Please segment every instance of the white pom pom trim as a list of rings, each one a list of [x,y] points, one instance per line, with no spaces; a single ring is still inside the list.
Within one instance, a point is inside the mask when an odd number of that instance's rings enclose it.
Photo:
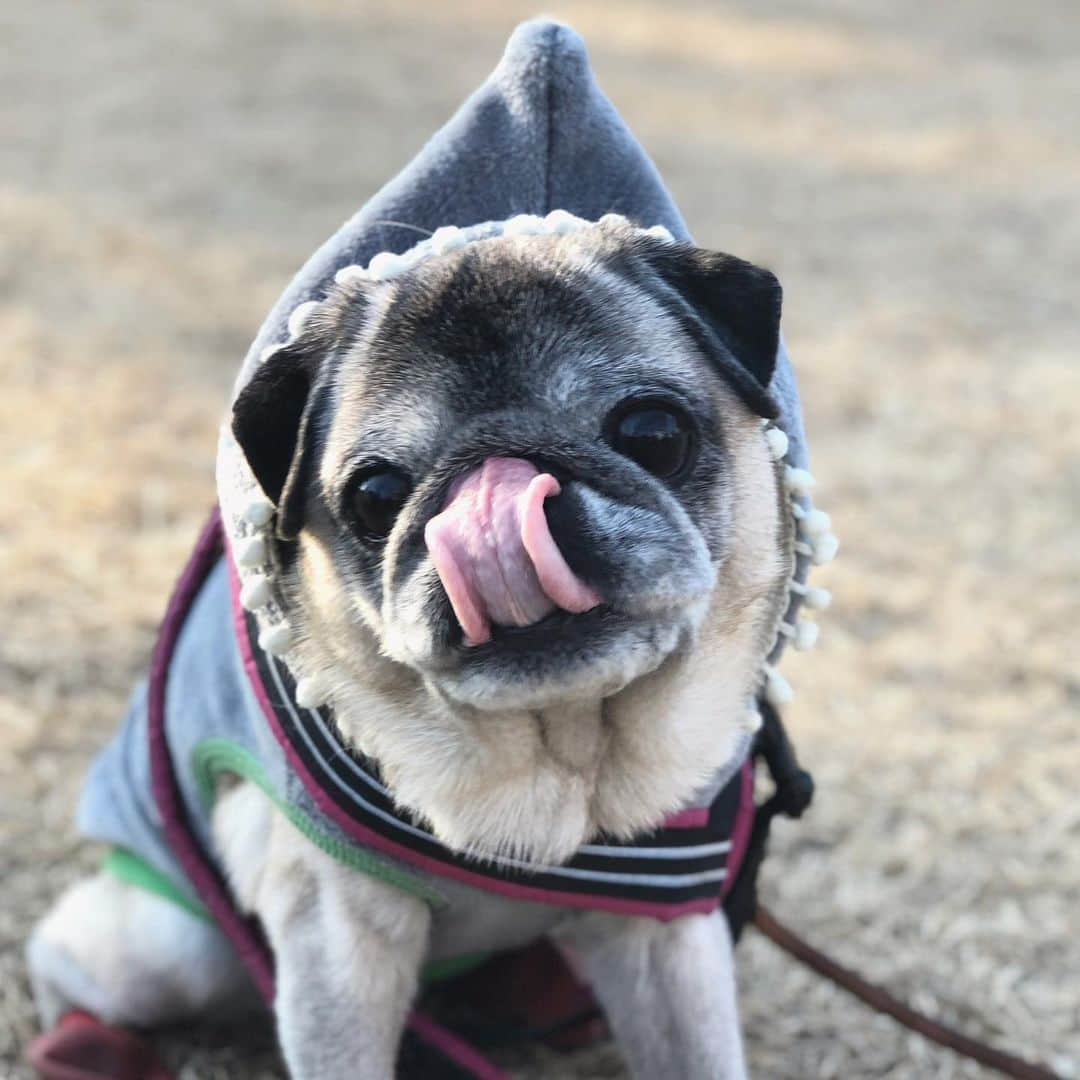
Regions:
[[[503,235],[512,237],[519,236],[531,236],[547,234],[548,228],[545,219],[534,215],[522,214],[509,219],[503,227]]]
[[[810,472],[804,469],[786,466],[784,470],[784,485],[787,492],[797,495],[804,496],[809,494],[817,482]]]
[[[372,258],[368,268],[368,273],[371,279],[378,282],[383,282],[395,279],[405,273],[409,268],[411,264],[410,260],[399,254],[384,251],[377,254]]]
[[[431,248],[435,254],[442,255],[462,247],[467,243],[465,235],[461,229],[456,226],[443,226],[436,230],[431,236]]]
[[[813,587],[797,582],[791,582],[790,591],[803,597],[804,603],[809,609],[817,611],[826,611],[831,604],[832,596],[830,592],[823,588]]]
[[[800,651],[809,651],[816,645],[819,635],[819,629],[816,623],[804,620],[793,625],[789,623],[783,623],[780,628],[780,633],[791,640],[795,648]]]
[[[646,234],[669,243],[675,242],[675,237],[667,227],[661,224],[658,224],[644,230]]]
[[[287,325],[290,338],[295,338],[300,335],[307,321],[319,306],[319,301],[311,300],[301,304],[290,314]]]
[[[346,286],[355,282],[370,280],[370,276],[364,267],[357,265],[350,265],[341,268],[335,273],[334,278],[335,282],[340,286]]]
[[[788,437],[784,431],[776,427],[771,427],[766,430],[765,435],[770,454],[774,460],[782,460],[786,455],[789,448],[789,441]]]
[[[770,704],[777,708],[787,705],[794,699],[794,691],[789,682],[771,665],[765,664],[763,669],[765,673],[765,695]]]
[[[429,239],[400,254],[387,251],[374,254],[367,267],[353,265],[342,267],[333,276],[338,286],[364,280],[383,282],[395,279],[419,262],[432,255],[443,255],[472,242],[461,227],[449,225],[438,228]],[[630,224],[624,216],[612,213],[606,214],[596,222],[591,222],[562,209],[555,209],[543,217],[532,214],[519,214],[501,223],[491,223],[497,234],[512,237],[523,237],[548,234],[565,235],[595,226],[625,226]],[[319,301],[308,301],[296,307],[289,319],[289,337],[298,337],[306,320],[319,305]],[[658,224],[639,231],[670,243],[676,239],[666,226]],[[262,358],[281,347],[276,345],[265,351]],[[489,238],[490,233],[477,239]]]
[[[796,499],[807,498],[815,485],[815,479],[808,470],[784,465],[781,485],[790,498],[790,511],[798,529],[793,548],[796,555],[809,558],[815,566],[831,561],[837,552],[839,542],[831,532],[831,520],[828,514],[814,507],[800,504]],[[819,627],[811,620],[802,620],[795,622],[782,622],[778,628],[778,639],[789,639],[794,647],[801,651],[812,649],[818,641]],[[793,700],[794,692],[791,686],[773,665],[766,663],[762,668],[764,679],[763,695],[774,707],[781,708]],[[793,579],[789,584],[790,593],[801,597],[807,608],[820,611],[826,609],[831,601],[831,594],[826,590],[812,587]],[[789,441],[785,433],[764,420],[763,425],[771,453],[778,462],[788,453]]]
[[[798,520],[800,532],[805,536],[814,537],[828,532],[831,528],[831,517],[825,512],[815,508],[805,509],[797,504],[792,504],[792,515]]]
[[[621,215],[613,213],[609,213],[602,216],[597,223],[600,227],[616,227],[625,225],[628,223],[626,218]]]
[[[548,229],[556,235],[566,235],[577,232],[588,226],[588,222],[562,209],[557,209],[550,212],[544,219]]]
[[[267,606],[272,598],[272,589],[270,581],[264,574],[253,574],[243,582],[240,592],[240,602],[246,611],[255,611]]]
[[[273,517],[275,509],[273,504],[264,496],[256,495],[248,502],[242,513],[243,520],[255,527],[260,528],[268,524]]]
[[[262,649],[277,657],[282,657],[288,652],[292,645],[292,632],[288,622],[278,622],[263,629],[259,634],[258,643]]]
[[[267,546],[265,540],[259,536],[241,538],[236,544],[235,551],[236,562],[240,566],[246,568],[256,567],[265,562],[267,555]]]
[[[816,566],[825,565],[833,561],[839,551],[839,542],[836,536],[831,533],[827,533],[813,538],[811,559]]]
[[[744,712],[740,726],[746,731],[751,734],[756,733],[761,727],[763,723],[763,719],[757,707],[751,706]]]

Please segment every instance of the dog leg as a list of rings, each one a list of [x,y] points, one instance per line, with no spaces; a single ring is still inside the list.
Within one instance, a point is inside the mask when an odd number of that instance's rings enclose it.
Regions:
[[[147,1027],[214,1011],[251,998],[252,991],[235,953],[220,931],[170,901],[102,872],[71,887],[37,926],[27,946],[27,957],[36,1004],[43,1027],[50,1030],[63,1014],[83,1009],[107,1024]]]
[[[595,913],[575,916],[561,924],[550,936],[572,964],[590,984],[608,1016],[616,1040],[635,1076],[647,1080],[741,1080],[746,1074],[737,1015],[733,947],[725,918],[718,912],[690,915],[668,922]]]
[[[260,918],[274,953],[277,976],[276,1010],[279,1038],[291,1077],[299,1080],[392,1080],[398,1047],[428,944],[430,917],[426,903],[332,859],[299,832],[253,785],[243,784],[220,800],[214,816],[214,831],[241,904]],[[269,815],[269,838],[260,861],[252,860],[244,838],[262,834],[253,817]]]

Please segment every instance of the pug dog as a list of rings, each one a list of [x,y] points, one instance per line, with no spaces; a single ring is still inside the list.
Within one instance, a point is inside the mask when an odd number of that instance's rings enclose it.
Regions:
[[[295,666],[320,680],[343,740],[377,762],[386,789],[452,851],[539,868],[564,863],[595,836],[633,839],[689,805],[745,744],[745,721],[788,602],[794,541],[779,464],[764,435],[779,334],[781,290],[772,273],[617,218],[538,235],[503,231],[403,265],[394,275],[343,274],[292,340],[267,358],[235,400],[230,429],[274,513],[273,566],[293,626]],[[386,1080],[393,1075],[398,1045],[424,963],[476,948],[507,949],[547,934],[594,990],[634,1077],[744,1077],[730,933],[721,909],[664,920],[495,897],[463,885],[446,911],[342,864],[310,841],[254,782],[235,778],[220,791],[211,819],[215,852],[238,906],[261,922],[277,967],[276,1021],[285,1062],[296,1080]],[[38,1001],[47,1024],[73,1006],[122,1024],[148,1025],[223,1009],[244,995],[245,978],[218,930],[150,893],[101,874],[69,891],[39,928],[29,951]]]

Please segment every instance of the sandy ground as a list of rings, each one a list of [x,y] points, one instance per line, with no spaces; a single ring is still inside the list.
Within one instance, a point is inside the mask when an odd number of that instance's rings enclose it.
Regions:
[[[784,665],[800,692],[788,721],[819,784],[820,799],[805,823],[781,826],[763,890],[776,911],[840,957],[976,1034],[1052,1060],[1062,1075],[1080,1077],[1080,836],[1077,649],[1080,596],[1080,375],[1075,290],[1080,274],[1080,16],[1069,0],[959,0],[947,5],[897,5],[884,0],[742,1],[549,5],[588,35],[601,80],[661,166],[699,239],[773,266],[786,284],[786,331],[803,383],[822,499],[844,541],[841,561],[823,577],[836,594],[819,653]],[[144,666],[166,595],[212,497],[213,437],[233,372],[264,312],[307,253],[410,156],[493,64],[513,23],[533,10],[517,0],[462,4],[254,1],[158,3],[6,3],[0,5],[2,153],[0,176],[0,480],[6,509],[0,519],[0,1075],[24,1079],[19,1049],[34,1030],[20,948],[30,924],[66,883],[94,862],[69,825],[85,762],[113,727],[130,684]],[[750,1063],[760,1077],[942,1077],[980,1074],[869,1013],[749,935],[739,953]],[[177,1032],[162,1043],[184,1080],[281,1076],[265,1033]],[[614,1051],[520,1064],[521,1076],[618,1076]]]

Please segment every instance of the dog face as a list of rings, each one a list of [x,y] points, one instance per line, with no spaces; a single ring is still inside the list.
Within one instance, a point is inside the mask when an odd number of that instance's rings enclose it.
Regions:
[[[774,467],[765,452],[759,418],[773,412],[766,390],[777,349],[780,293],[773,276],[735,259],[606,224],[568,236],[496,237],[419,264],[394,281],[337,286],[294,341],[265,362],[236,401],[232,428],[260,484],[277,507],[280,569],[300,618],[304,661],[331,673],[338,703],[363,688],[417,708],[416,686],[443,711],[463,715],[571,708],[585,701],[633,700],[628,687],[657,684],[658,672],[686,669],[705,622],[712,646],[739,650],[734,698],[745,702],[764,652],[787,571]],[[683,770],[680,798],[715,760],[715,752]]]
[[[690,643],[704,615],[732,527],[725,431],[732,420],[718,406],[717,383],[733,380],[752,406],[761,407],[776,345],[780,293],[772,276],[731,259],[710,257],[620,228],[603,227],[579,237],[496,238],[432,261],[393,283],[339,288],[296,344],[271,359],[236,403],[237,432],[291,539],[302,528],[336,581],[316,592],[321,601],[349,607],[387,656],[413,669],[445,698],[480,708],[540,707],[588,694],[609,696]],[[267,396],[293,393],[293,419],[267,412]],[[278,439],[279,453],[267,460],[258,443]]]

